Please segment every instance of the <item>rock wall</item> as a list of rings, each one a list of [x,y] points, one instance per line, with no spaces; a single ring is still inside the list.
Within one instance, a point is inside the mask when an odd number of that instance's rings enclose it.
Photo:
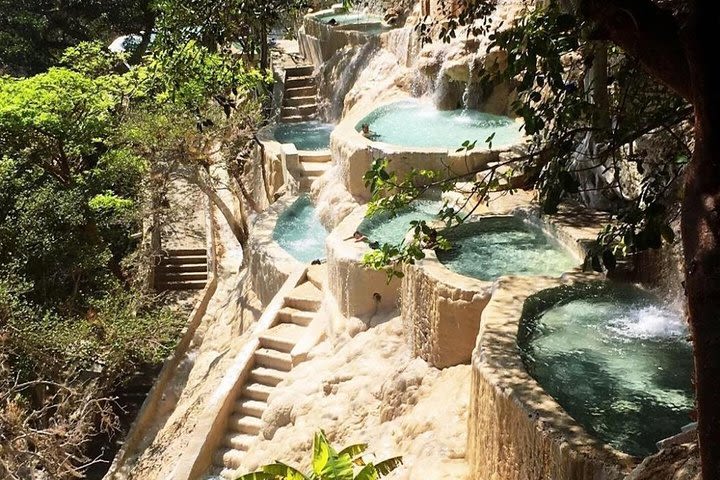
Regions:
[[[402,302],[401,310],[406,334],[413,353],[436,367],[441,368],[469,362],[479,329],[481,313],[490,299],[492,284],[460,275],[450,271],[439,262],[432,251],[426,251],[426,258],[413,265],[405,266],[402,282]]]

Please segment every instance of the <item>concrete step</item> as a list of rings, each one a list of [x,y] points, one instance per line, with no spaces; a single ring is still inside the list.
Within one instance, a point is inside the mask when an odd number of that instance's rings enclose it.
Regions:
[[[285,116],[281,116],[280,119],[282,123],[294,123],[305,122],[315,120],[316,115],[297,115]]]
[[[245,451],[249,449],[249,448],[256,439],[256,437],[250,435],[238,433],[228,433],[223,439],[223,445],[228,448],[230,448],[241,451]]]
[[[310,312],[299,310],[293,308],[287,307],[283,307],[279,312],[278,318],[280,322],[287,323],[293,323],[304,327],[310,324],[315,316],[315,312]]]
[[[207,256],[203,255],[198,255],[194,256],[163,257],[158,265],[188,265],[207,264]]]
[[[186,264],[172,265],[159,265],[156,271],[159,273],[170,273],[175,272],[179,273],[188,272],[207,272],[207,264],[206,262],[202,264],[184,265]]]
[[[329,164],[325,163],[311,162],[300,162],[301,172],[301,176],[311,178],[316,178],[321,176],[329,169]]]
[[[287,78],[285,82],[285,88],[288,89],[298,88],[302,87],[315,86],[315,77],[307,75],[309,76],[303,76]]]
[[[200,290],[204,288],[207,282],[206,280],[189,280],[191,281],[173,282],[162,282],[160,281],[156,282],[156,290]]]
[[[302,192],[309,192],[311,189],[313,182],[318,178],[320,177],[316,177],[312,178],[300,178],[299,185],[299,190]]]
[[[327,277],[327,264],[321,264],[319,265],[312,265],[308,267],[307,272],[307,279],[316,287],[321,290],[323,289],[323,286]]]
[[[310,282],[305,282],[294,289],[285,297],[285,306],[286,306],[309,312],[316,312],[320,306],[322,299],[322,292]]]
[[[316,97],[317,95],[317,87],[313,85],[313,86],[290,88],[286,87],[283,99],[292,98],[305,97],[309,96]]]
[[[214,465],[223,466],[227,468],[236,469],[240,467],[244,453],[238,450],[224,448],[219,450],[214,454],[213,461]]]
[[[265,367],[255,367],[250,373],[250,381],[264,385],[275,387],[285,379],[287,372]]]
[[[317,110],[317,104],[309,104],[311,105],[293,106],[286,106],[281,109],[281,117],[303,116],[307,116],[316,114]]]
[[[191,280],[207,280],[207,272],[201,272],[169,271],[165,271],[159,270],[157,274],[158,281],[165,282],[181,282]]]
[[[259,336],[260,346],[277,350],[283,352],[289,353],[305,332],[305,327],[300,326],[293,323],[280,323]]]
[[[253,383],[243,387],[241,395],[249,399],[254,400],[266,402],[268,398],[273,389],[274,388],[261,384]]]
[[[169,249],[166,251],[168,256],[206,256],[208,251],[204,248],[191,248],[189,249]]]
[[[257,435],[261,430],[265,423],[261,419],[254,417],[239,415],[232,415],[229,420],[229,430],[250,435]]]
[[[317,100],[316,95],[310,95],[306,96],[289,97],[285,96],[283,99],[283,107],[294,107],[301,106],[312,105],[316,104]]]
[[[286,78],[294,77],[298,77],[311,76],[314,71],[314,65],[303,65],[301,66],[287,67],[285,70]]]
[[[234,409],[234,413],[237,413],[249,416],[253,416],[261,419],[263,413],[267,408],[267,403],[259,401],[246,399],[241,398],[241,399],[235,402]]]
[[[323,150],[318,151],[303,151],[298,157],[300,162],[305,163],[326,163],[331,162],[331,155],[329,151]]]
[[[254,362],[255,366],[260,366],[268,368],[272,368],[283,371],[290,371],[293,365],[291,356],[287,353],[281,352],[273,349],[263,348],[259,348],[255,351],[254,358]]]

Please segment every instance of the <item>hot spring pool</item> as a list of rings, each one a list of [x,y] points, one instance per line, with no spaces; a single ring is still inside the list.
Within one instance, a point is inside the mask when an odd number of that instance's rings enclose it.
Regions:
[[[693,405],[691,378],[693,362],[685,324],[679,313],[665,306],[650,294],[636,287],[598,282],[548,290],[530,298],[527,303],[518,339],[526,369],[560,405],[583,426],[602,440],[619,450],[635,456],[645,456],[656,451],[655,442],[680,432],[682,426],[690,422],[689,413]]]
[[[452,244],[452,249],[447,251],[438,251],[437,256],[440,262],[455,272],[482,280],[493,280],[504,275],[544,275],[557,276],[576,267],[579,262],[553,239],[544,234],[539,228],[530,225],[516,217],[510,216],[482,218],[478,221],[459,225],[444,234]]]
[[[273,231],[273,239],[284,249],[299,261],[305,263],[325,257],[325,239],[328,233],[319,221],[316,215],[314,206],[308,196],[301,196],[279,216]]]
[[[347,12],[343,13],[328,13],[315,16],[322,22],[327,23],[333,19],[337,22],[336,25],[352,25],[357,24],[378,23],[382,23],[382,18],[378,16],[359,12]]]
[[[493,149],[511,146],[520,142],[523,136],[519,129],[519,124],[508,117],[500,116],[472,110],[460,110],[442,111],[429,104],[416,101],[408,100],[385,105],[373,111],[356,125],[356,130],[361,131],[363,124],[368,124],[372,135],[370,140],[403,146],[426,148],[442,148],[455,149],[461,146],[464,141],[477,141],[477,149],[487,148],[486,139],[494,132],[495,136],[492,142]]]
[[[281,123],[275,126],[274,131],[274,138],[281,143],[290,143],[294,144],[297,150],[303,150],[314,151],[328,149],[330,141],[330,135],[334,129],[334,125],[313,121],[290,123]]]
[[[411,221],[418,221],[422,220],[429,221],[437,218],[436,216],[443,204],[437,201],[420,200],[414,202],[408,207],[397,212],[394,216],[387,212],[380,212],[370,217],[365,218],[358,227],[358,231],[366,235],[369,240],[378,242],[381,244],[387,243],[396,244],[401,242],[405,237],[409,230]]]

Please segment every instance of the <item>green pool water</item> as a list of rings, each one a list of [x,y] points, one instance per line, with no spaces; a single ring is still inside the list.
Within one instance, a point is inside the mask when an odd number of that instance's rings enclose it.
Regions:
[[[438,260],[455,272],[482,280],[493,280],[503,275],[544,275],[557,276],[576,267],[580,262],[555,241],[547,236],[539,229],[513,216],[484,218],[477,221],[460,225],[443,234],[452,242],[452,250],[437,252]]]
[[[273,132],[275,139],[282,143],[290,143],[294,144],[297,150],[305,150],[312,151],[323,150],[329,148],[330,139],[330,135],[334,129],[334,125],[315,121],[306,121],[308,122],[287,123],[283,123],[276,125]]]
[[[656,451],[655,442],[680,432],[682,426],[690,422],[689,412],[693,406],[691,376],[693,364],[690,344],[686,341],[687,329],[680,313],[661,303],[657,298],[638,288],[598,282],[571,287],[562,287],[541,293],[528,301],[518,340],[527,370],[562,407],[591,433],[619,450],[635,456],[645,456]]]
[[[387,212],[380,212],[370,217],[365,218],[358,227],[358,231],[366,235],[369,240],[379,242],[380,244],[389,243],[396,244],[404,239],[410,227],[410,222],[423,220],[428,221],[435,219],[438,212],[443,204],[437,201],[420,200],[414,202],[409,206],[399,211],[394,215]]]
[[[437,110],[433,105],[418,101],[408,100],[385,105],[373,111],[356,125],[356,130],[361,131],[363,124],[368,124],[372,134],[371,139],[375,141],[409,147],[457,149],[465,141],[477,141],[477,149],[488,147],[485,141],[493,132],[495,136],[492,142],[493,148],[507,147],[519,143],[522,137],[518,124],[508,117],[500,116],[473,110],[462,109],[446,111]]]
[[[273,231],[273,239],[284,249],[299,261],[306,263],[316,259],[325,258],[325,239],[328,233],[319,221],[316,215],[314,206],[308,196],[301,196],[279,216]]]

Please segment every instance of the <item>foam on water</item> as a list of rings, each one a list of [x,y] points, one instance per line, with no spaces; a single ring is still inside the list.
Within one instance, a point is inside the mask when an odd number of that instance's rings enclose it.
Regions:
[[[315,212],[315,208],[308,196],[301,196],[279,216],[273,231],[273,238],[278,244],[300,262],[307,262],[325,257],[325,239],[328,233],[319,221]]]
[[[485,140],[495,132],[492,142],[493,148],[507,147],[519,143],[522,139],[519,124],[507,117],[466,109],[461,109],[445,111],[436,109],[433,105],[415,100],[407,100],[386,105],[375,110],[357,124],[356,129],[360,132],[363,124],[367,124],[374,135],[371,140],[403,146],[427,148],[458,148],[465,140],[477,141],[477,149],[488,147]]]
[[[312,151],[323,150],[329,148],[330,139],[330,135],[334,129],[334,125],[315,121],[306,121],[308,122],[286,123],[282,123],[275,126],[274,131],[274,137],[281,143],[290,143],[294,144],[297,150],[305,150]]]
[[[488,217],[475,222],[459,225],[445,234],[452,244],[452,249],[448,251],[438,251],[437,256],[442,263],[455,272],[482,280],[493,280],[503,275],[546,275],[557,276],[576,267],[579,261],[574,258],[555,241],[547,236],[539,229],[530,225],[515,217]]]
[[[545,307],[523,319],[518,341],[527,370],[561,406],[589,431],[617,449],[636,456],[644,456],[653,452],[657,441],[679,432],[681,427],[690,421],[689,412],[693,404],[691,379],[692,365],[691,349],[685,338],[687,331],[680,313],[664,305],[649,293],[629,285],[616,285],[599,282],[572,287],[563,287],[538,295]]]

